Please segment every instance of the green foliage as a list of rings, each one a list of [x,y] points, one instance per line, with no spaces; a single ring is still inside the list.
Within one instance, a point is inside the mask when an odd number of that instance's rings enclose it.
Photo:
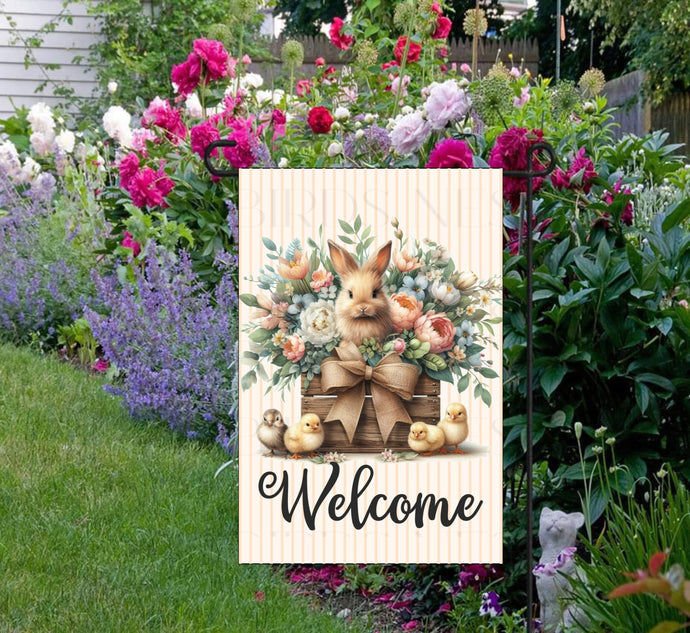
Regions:
[[[285,20],[285,34],[290,36],[301,35],[318,35],[321,31],[321,25],[332,23],[333,17],[340,17],[344,19],[352,7],[352,3],[348,3],[347,0],[330,0],[326,2],[306,2],[302,0],[275,0],[275,14]]]
[[[77,359],[82,366],[89,367],[95,362],[98,344],[93,335],[90,327],[86,319],[80,317],[70,325],[61,326],[58,331],[58,344],[63,347],[65,355],[70,358]]]

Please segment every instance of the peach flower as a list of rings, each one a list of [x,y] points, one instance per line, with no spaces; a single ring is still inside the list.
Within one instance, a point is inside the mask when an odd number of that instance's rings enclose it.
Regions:
[[[398,338],[393,341],[393,348],[395,352],[399,354],[403,354],[406,348],[406,344],[404,340],[402,338]]]
[[[409,255],[406,250],[394,253],[393,257],[393,261],[398,270],[404,273],[409,272],[421,267],[422,265],[418,258]]]
[[[312,281],[309,283],[313,290],[318,291],[325,287],[331,286],[334,280],[334,276],[330,271],[322,270],[317,270],[312,273]]]
[[[309,270],[309,258],[298,250],[295,251],[294,259],[289,261],[283,257],[279,257],[278,274],[285,279],[297,280],[304,279]]]
[[[422,315],[423,303],[414,297],[402,292],[393,294],[390,298],[391,314],[394,332],[400,333],[407,329],[411,329],[414,325],[416,320]]]
[[[417,319],[414,325],[414,330],[416,338],[423,342],[430,342],[430,352],[436,354],[451,349],[454,344],[455,327],[445,313],[436,313],[432,310]]]
[[[255,319],[261,319],[261,327],[267,330],[272,330],[277,327],[286,331],[288,326],[285,317],[288,306],[287,302],[274,303],[271,298],[264,293],[257,293],[257,301],[260,307],[252,313],[251,317]]]
[[[297,335],[291,335],[287,337],[283,346],[283,355],[289,360],[293,362],[297,362],[302,359],[305,353],[305,342]]]

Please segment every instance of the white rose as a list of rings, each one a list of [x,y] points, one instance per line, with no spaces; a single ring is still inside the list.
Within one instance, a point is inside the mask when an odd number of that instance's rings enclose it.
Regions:
[[[201,118],[203,114],[201,103],[197,94],[193,93],[186,98],[185,103],[185,110],[188,116],[195,118]]]
[[[329,157],[333,157],[337,156],[342,153],[343,147],[341,143],[337,141],[333,141],[329,146],[327,152]]]
[[[30,109],[27,119],[31,126],[32,131],[45,134],[52,133],[55,125],[51,108],[42,102],[40,102],[33,105]]]
[[[116,81],[112,80],[108,82],[107,87],[109,94],[113,94],[117,91],[118,87],[118,83]]]
[[[125,146],[127,140],[131,140],[131,128],[130,130],[131,115],[123,108],[119,106],[111,106],[104,114],[102,119],[103,127],[108,135]]]
[[[75,137],[74,133],[69,130],[65,129],[56,136],[55,141],[56,144],[59,149],[67,153],[71,153],[73,151],[75,144]]]
[[[34,160],[30,157],[27,157],[24,162],[21,172],[20,181],[29,183],[33,182],[38,175],[41,171],[40,165]]]
[[[278,167],[281,168],[287,168],[288,164],[288,159],[285,157],[281,157],[278,163]]]
[[[30,144],[38,156],[46,156],[52,152],[55,135],[52,129],[49,129],[43,132],[33,132],[30,136]]]
[[[444,304],[449,306],[454,305],[461,299],[461,292],[450,283],[441,280],[437,280],[432,283],[431,289],[431,293],[434,298]]]
[[[338,335],[336,324],[335,311],[335,303],[324,300],[318,300],[307,307],[300,315],[301,329],[301,335],[303,339],[315,345],[321,346],[335,339]]]
[[[334,116],[336,120],[347,120],[350,116],[350,111],[346,107],[340,106],[335,109]]]

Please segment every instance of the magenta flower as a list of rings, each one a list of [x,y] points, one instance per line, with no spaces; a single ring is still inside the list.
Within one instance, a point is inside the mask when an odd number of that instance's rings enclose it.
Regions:
[[[164,100],[156,96],[151,102],[142,117],[142,124],[146,127],[155,126],[165,130],[167,138],[174,143],[177,144],[180,140],[185,138],[187,131],[181,118],[180,112],[176,109],[172,108],[168,100]]]
[[[330,27],[329,32],[331,43],[336,47],[342,50],[347,50],[354,40],[353,36],[349,36],[342,33],[342,28],[344,24],[343,20],[339,17],[335,17]]]
[[[150,167],[146,167],[135,175],[130,182],[128,189],[132,199],[132,203],[140,208],[147,207],[155,207],[160,206],[164,208],[167,206],[164,199],[174,187],[174,183],[167,175],[161,166],[157,171]]]
[[[623,189],[622,184],[622,177],[620,177],[613,187],[613,193],[606,191],[602,196],[602,201],[603,201],[610,206],[614,201],[618,194],[631,195],[632,193],[631,189],[627,186]],[[634,219],[634,209],[632,201],[628,201],[620,217],[620,221],[627,226],[632,226]],[[597,220],[602,222],[604,228],[609,228],[611,224],[607,221],[611,217],[609,213],[605,213]]]
[[[191,128],[190,134],[192,151],[202,158],[204,157],[206,147],[212,142],[220,139],[220,132],[208,121],[207,121]],[[213,156],[217,156],[218,150],[214,149],[212,153]]]
[[[222,43],[216,40],[196,39],[193,44],[193,52],[204,62],[205,74],[205,82],[208,83],[212,80],[217,80],[228,75],[229,69],[228,64],[229,56]]]
[[[437,144],[430,154],[429,159],[426,165],[427,168],[471,168],[473,165],[473,154],[465,141],[453,139],[444,139]]]
[[[591,159],[585,155],[585,147],[579,149],[569,168],[566,172],[559,168],[555,170],[551,177],[552,185],[558,189],[570,189],[584,192],[586,195],[591,189],[594,179],[597,175],[594,165]]]
[[[93,371],[100,373],[105,373],[109,369],[110,365],[108,361],[104,359],[98,359],[92,366]]]
[[[141,246],[139,242],[135,241],[132,234],[127,231],[123,231],[123,239],[121,243],[122,247],[131,249],[134,258],[138,257],[141,252]]]
[[[171,80],[177,87],[177,91],[181,97],[186,97],[194,92],[200,82],[202,67],[200,58],[193,52],[189,54],[186,61],[180,64],[173,66],[171,73]]]
[[[118,166],[120,181],[120,185],[123,189],[128,190],[131,181],[139,170],[140,164],[139,156],[135,152],[131,152],[121,159]]]
[[[234,140],[237,144],[233,147],[225,148],[223,151],[226,158],[231,164],[236,169],[251,167],[255,162],[256,159],[253,150],[257,142],[247,124],[242,124],[228,136],[228,140]]]
[[[437,19],[436,28],[432,36],[433,39],[446,39],[450,33],[452,25],[451,20],[444,16],[440,15]]]

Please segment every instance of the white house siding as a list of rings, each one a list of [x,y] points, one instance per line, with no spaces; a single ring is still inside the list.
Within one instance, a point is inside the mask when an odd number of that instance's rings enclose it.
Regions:
[[[89,96],[95,86],[93,74],[85,64],[81,66],[72,64],[73,57],[80,55],[86,57],[90,45],[97,37],[97,27],[95,18],[87,15],[85,6],[77,4],[69,5],[69,10],[73,17],[73,24],[61,23],[56,30],[43,36],[44,44],[33,50],[38,63],[56,63],[62,65],[58,70],[44,71],[36,65],[24,68],[24,47],[20,44],[12,44],[12,32],[7,18],[11,17],[17,24],[17,30],[26,38],[35,35],[39,29],[62,11],[62,0],[0,0],[0,119],[14,113],[13,105],[30,105],[41,100],[50,105],[56,105],[61,98],[53,96],[53,86],[49,82],[41,93],[35,93],[36,88],[48,77],[56,81],[67,82],[79,96]]]

